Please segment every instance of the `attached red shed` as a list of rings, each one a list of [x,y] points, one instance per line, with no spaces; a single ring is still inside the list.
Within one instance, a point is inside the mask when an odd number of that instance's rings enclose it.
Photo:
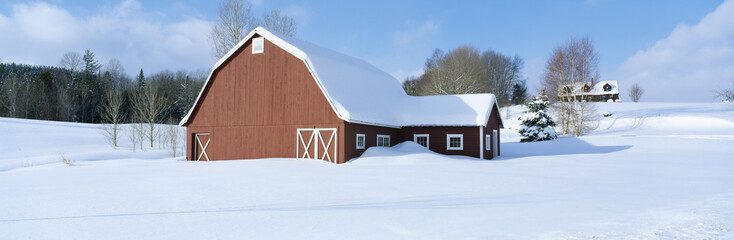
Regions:
[[[194,105],[179,125],[187,127],[187,160],[216,160],[270,158],[315,158],[337,163],[343,163],[362,154],[366,148],[374,146],[391,146],[404,141],[415,141],[438,153],[469,156],[486,159],[499,155],[499,133],[502,123],[494,94],[447,95],[414,97],[406,95],[397,79],[364,61],[305,42],[276,34],[258,26],[225,56],[216,63]]]

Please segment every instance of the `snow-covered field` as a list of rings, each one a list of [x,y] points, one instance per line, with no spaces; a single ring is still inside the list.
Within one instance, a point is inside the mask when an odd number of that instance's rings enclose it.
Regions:
[[[521,106],[511,108],[502,133],[502,156],[492,161],[438,155],[424,150],[411,143],[404,143],[392,148],[372,148],[362,157],[341,165],[312,160],[274,159],[210,162],[186,162],[181,158],[171,159],[167,150],[131,151],[126,135],[118,149],[110,148],[96,125],[0,118],[0,231],[0,239],[618,239],[734,239],[734,105],[715,103],[600,103],[598,113],[611,112],[613,116],[600,119],[598,129],[584,137],[564,137],[548,142],[520,143],[516,132]],[[62,156],[72,161],[71,166],[61,162]]]

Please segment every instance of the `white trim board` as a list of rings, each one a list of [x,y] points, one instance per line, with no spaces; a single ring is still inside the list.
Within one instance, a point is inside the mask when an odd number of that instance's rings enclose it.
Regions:
[[[417,138],[420,137],[426,137],[426,148],[430,149],[430,135],[428,134],[414,134],[413,137],[413,141],[417,143],[418,143]]]
[[[449,150],[463,150],[464,144],[463,134],[447,134],[446,137],[446,149]],[[458,147],[451,147],[450,139],[453,138],[455,138],[458,137],[460,138],[460,146]]]

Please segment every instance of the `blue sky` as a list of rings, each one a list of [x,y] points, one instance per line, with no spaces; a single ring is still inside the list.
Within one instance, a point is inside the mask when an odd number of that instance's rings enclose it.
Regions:
[[[447,50],[463,44],[472,44],[482,50],[490,49],[511,55],[517,54],[526,61],[525,74],[532,91],[536,89],[546,59],[553,47],[572,37],[590,36],[594,42],[601,57],[600,68],[602,80],[619,80],[623,92],[625,86],[637,82],[647,89],[649,101],[713,101],[713,90],[734,84],[734,44],[731,40],[734,30],[728,28],[734,21],[734,3],[719,0],[681,1],[622,1],[608,0],[562,1],[294,1],[253,1],[255,13],[260,14],[273,9],[280,9],[297,20],[297,37],[365,60],[402,80],[407,75],[420,74],[425,60],[437,48]],[[129,72],[133,73],[142,67],[149,73],[167,69],[209,69],[216,62],[206,39],[211,25],[216,19],[218,1],[71,1],[57,0],[30,2],[10,0],[0,3],[0,33],[0,54],[1,61],[56,65],[64,52],[89,49],[95,52],[102,63],[113,57],[120,59]],[[683,93],[691,89],[690,82],[699,88],[693,96]],[[679,87],[658,88],[665,83]],[[700,55],[707,51],[720,53]],[[708,15],[712,21],[703,21]]]

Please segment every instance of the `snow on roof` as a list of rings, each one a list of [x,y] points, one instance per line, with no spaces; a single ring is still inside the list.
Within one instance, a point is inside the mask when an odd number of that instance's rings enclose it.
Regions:
[[[446,95],[436,96],[408,96],[402,88],[400,81],[389,74],[360,59],[349,56],[303,41],[267,31],[263,27],[258,27],[251,32],[226,55],[215,64],[212,73],[251,38],[256,34],[261,36],[293,55],[303,60],[317,83],[339,118],[349,122],[391,127],[414,126],[483,126],[487,123],[492,107],[496,105],[496,100],[493,94]],[[179,124],[185,125],[201,97],[201,92],[193,107]]]
[[[617,94],[619,93],[618,84],[617,80],[611,80],[607,81],[600,81],[596,83],[590,91],[589,93],[592,94]],[[611,91],[604,91],[603,86],[607,85],[605,84],[609,84],[611,87]]]
[[[602,81],[596,82],[594,86],[592,86],[588,92],[583,92],[583,87],[591,84],[584,82],[578,82],[571,85],[573,90],[571,91],[575,95],[593,95],[614,94],[618,94],[619,92],[617,80],[609,80],[607,81]],[[604,91],[603,86],[607,85],[608,83],[611,87],[611,91]]]

